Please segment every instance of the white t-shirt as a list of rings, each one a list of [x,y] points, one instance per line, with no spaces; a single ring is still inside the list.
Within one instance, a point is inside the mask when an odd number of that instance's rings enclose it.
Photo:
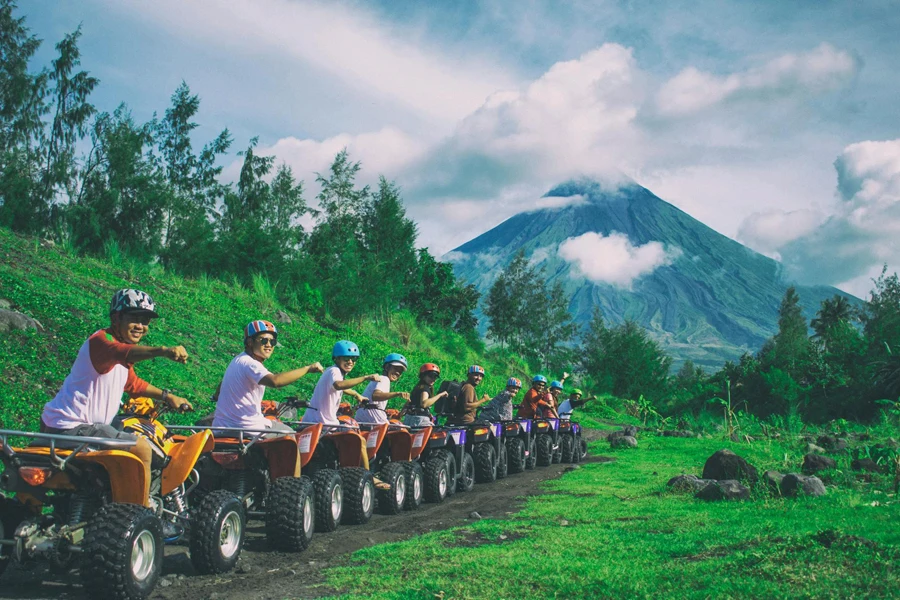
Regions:
[[[569,418],[574,410],[569,399],[567,399],[558,407],[558,413],[561,418],[565,419]]]
[[[336,366],[331,366],[325,370],[316,385],[309,403],[309,407],[303,415],[302,422],[313,423],[323,423],[327,425],[339,425],[340,423],[337,418],[337,411],[344,391],[333,388],[335,382],[343,381],[344,376],[341,370]]]
[[[213,422],[213,427],[222,427],[252,429],[268,428],[269,420],[264,417],[261,410],[261,404],[265,391],[265,386],[260,385],[259,381],[270,373],[261,362],[243,352],[232,360],[227,369],[222,381]]]
[[[362,408],[358,409],[355,415],[355,419],[361,423],[385,423],[389,422],[385,410],[387,407],[387,401],[377,402],[373,402],[373,395],[376,390],[386,393],[390,393],[390,379],[386,376],[382,376],[378,382],[370,381],[362,395],[368,399],[369,403],[374,404],[379,409],[370,409]]]

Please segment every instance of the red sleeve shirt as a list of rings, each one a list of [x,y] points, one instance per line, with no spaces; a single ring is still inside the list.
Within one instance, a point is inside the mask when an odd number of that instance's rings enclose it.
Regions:
[[[89,349],[91,362],[96,371],[100,374],[108,373],[115,365],[120,364],[128,368],[128,376],[125,387],[125,392],[132,396],[137,396],[143,393],[149,384],[137,376],[133,368],[133,363],[129,361],[130,354],[135,346],[117,341],[107,329],[98,331],[89,338]]]

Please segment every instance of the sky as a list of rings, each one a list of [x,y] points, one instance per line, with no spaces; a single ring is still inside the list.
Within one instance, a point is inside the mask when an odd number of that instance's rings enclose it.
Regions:
[[[885,263],[892,272],[900,267],[900,79],[899,2],[802,0],[792,2],[674,1],[434,0],[426,3],[389,1],[209,0],[20,0],[19,13],[43,43],[35,63],[50,64],[54,43],[81,24],[82,66],[102,81],[92,98],[99,111],[110,111],[125,101],[139,121],[163,112],[181,80],[201,97],[197,147],[226,127],[234,134],[234,153],[224,160],[224,178],[236,178],[241,160],[235,154],[258,135],[260,150],[291,166],[306,185],[308,200],[316,195],[315,174],[326,171],[335,154],[344,147],[362,165],[361,182],[374,184],[381,174],[399,184],[409,215],[419,223],[419,243],[439,256],[520,212],[550,205],[544,195],[553,186],[576,176],[614,182],[629,178],[723,234],[782,262],[789,277],[803,284],[830,284],[864,298]],[[585,272],[614,284],[664,263],[657,246],[631,248],[627,239],[570,239],[558,251]],[[602,265],[602,249],[618,252],[617,268]]]

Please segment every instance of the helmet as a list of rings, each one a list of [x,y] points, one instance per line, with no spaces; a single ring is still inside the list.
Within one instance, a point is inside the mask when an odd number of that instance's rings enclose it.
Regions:
[[[358,422],[352,417],[348,415],[343,415],[343,414],[336,417],[341,425],[348,426],[355,428],[359,428]]]
[[[391,365],[401,367],[405,371],[408,367],[407,359],[400,354],[396,353],[391,353],[386,356],[383,361],[383,366]]]
[[[575,388],[574,390],[573,388],[572,395],[584,396],[583,395],[583,393],[581,389]]]
[[[548,380],[545,376],[541,375],[537,375],[532,379],[533,383],[541,383],[546,384]]]
[[[268,321],[262,320],[254,320],[247,324],[244,329],[245,339],[251,338],[261,333],[267,332],[272,333],[276,340],[277,339],[278,333],[274,324]]]
[[[522,384],[520,380],[514,377],[510,377],[507,382],[507,387],[514,387],[521,388]]]
[[[424,375],[425,373],[432,372],[436,374],[436,375],[440,375],[440,369],[438,365],[434,363],[426,363],[421,366],[419,373],[420,375]]]
[[[159,316],[155,310],[156,306],[151,297],[143,291],[132,289],[121,289],[115,293],[111,301],[109,312],[110,314],[118,312],[141,312],[149,314],[153,317],[158,318]]]
[[[550,389],[557,389],[561,390],[563,389],[563,385],[560,381],[556,380],[553,380],[550,385]]]
[[[468,368],[467,373],[470,374],[480,374],[484,376],[485,372],[484,368],[478,365],[473,365]]]
[[[358,346],[353,342],[345,340],[341,340],[335,344],[332,350],[332,357],[360,357],[360,352]]]

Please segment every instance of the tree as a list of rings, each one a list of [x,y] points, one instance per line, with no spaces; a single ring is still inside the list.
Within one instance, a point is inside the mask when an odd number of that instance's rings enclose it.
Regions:
[[[774,337],[774,353],[775,365],[781,368],[792,376],[799,376],[802,370],[802,363],[808,352],[807,322],[803,316],[796,289],[792,286],[786,290],[779,311],[779,331]]]
[[[508,265],[498,276],[488,293],[484,309],[485,315],[491,320],[487,332],[504,347],[508,346],[514,351],[524,354],[527,349],[527,342],[530,337],[531,323],[533,316],[529,314],[529,309],[534,309],[536,304],[532,290],[539,276],[525,256],[524,251],[520,250]]]
[[[900,340],[900,281],[896,272],[888,276],[886,264],[879,277],[874,280],[874,288],[870,293],[870,297],[860,316],[863,323],[865,336],[868,343],[870,360],[875,361],[885,360],[888,355],[885,344],[893,346]]]
[[[829,330],[840,323],[849,322],[853,316],[853,310],[848,300],[844,297],[836,294],[830,299],[825,299],[822,303],[816,317],[809,323],[815,333],[815,337],[825,340]]]
[[[0,157],[19,150],[29,150],[38,142],[43,132],[42,116],[45,110],[43,99],[49,75],[44,71],[34,74],[28,71],[28,64],[41,45],[41,40],[30,34],[30,30],[25,25],[25,18],[13,18],[13,12],[18,8],[13,0],[0,0],[0,85]]]

